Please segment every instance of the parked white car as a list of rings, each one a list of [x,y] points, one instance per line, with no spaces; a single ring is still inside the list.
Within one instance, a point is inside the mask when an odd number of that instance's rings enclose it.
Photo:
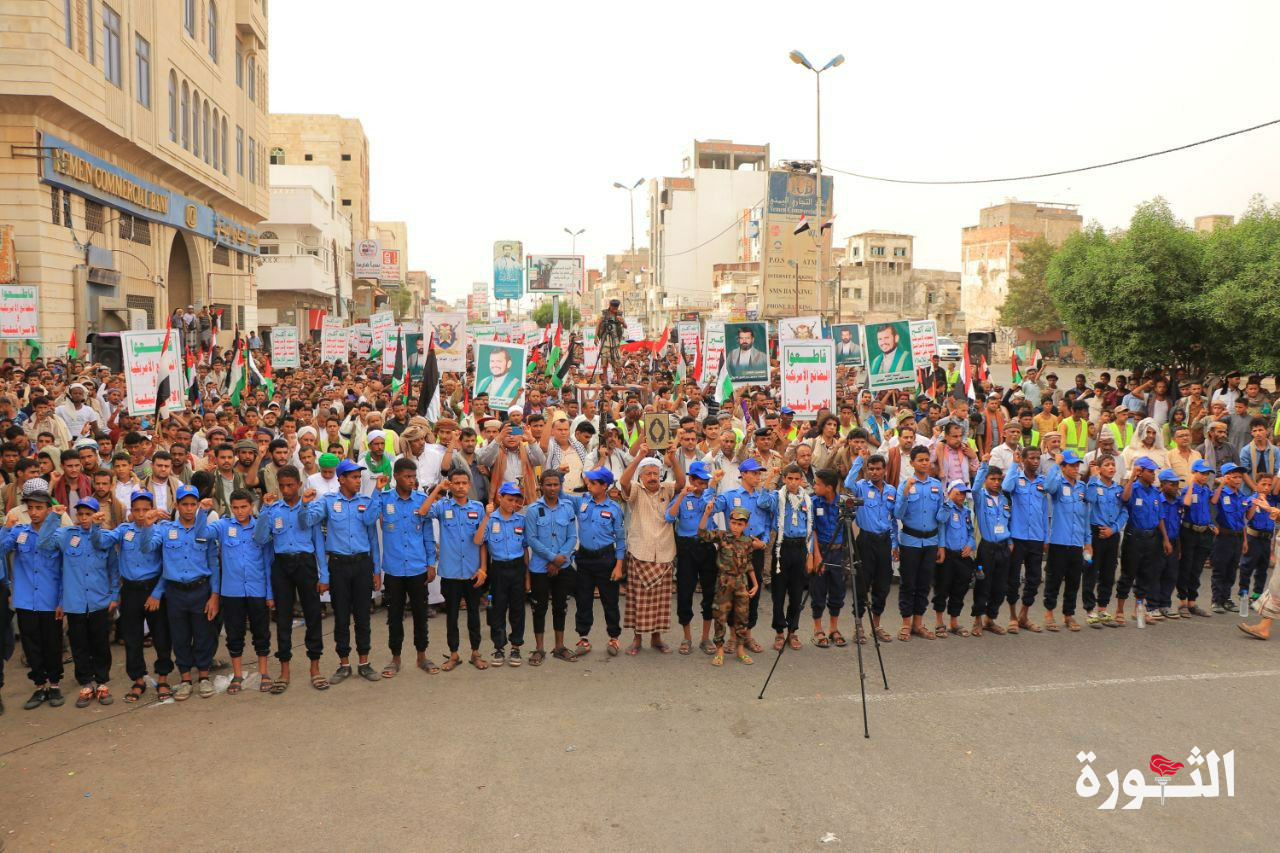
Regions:
[[[962,356],[962,351],[961,346],[952,339],[944,336],[937,337],[937,353],[940,359],[945,360],[959,360]]]

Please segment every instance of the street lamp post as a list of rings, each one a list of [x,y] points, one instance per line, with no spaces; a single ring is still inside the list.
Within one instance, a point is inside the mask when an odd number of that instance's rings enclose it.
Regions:
[[[643,182],[643,178],[636,180],[632,186],[627,186],[619,182],[614,182],[613,187],[627,191],[629,195],[630,229],[630,255],[635,256],[634,223],[634,189],[638,188]]]
[[[829,69],[837,67],[845,61],[843,54],[838,54],[820,68],[815,68],[799,50],[792,50],[788,57],[795,63],[801,65],[815,73],[816,99],[816,157],[815,162],[817,207],[816,215],[819,220],[818,227],[818,241],[817,268],[815,276],[815,283],[823,282],[823,260],[821,224],[824,215],[822,189],[821,148],[821,74]],[[825,289],[821,289],[822,302],[826,301]]]
[[[571,236],[571,254],[576,256],[576,237],[585,232],[585,228],[581,228],[575,231],[565,226],[564,231]],[[557,325],[559,318],[559,295],[553,292],[552,297],[552,325]],[[584,277],[585,275],[585,264],[584,266]]]

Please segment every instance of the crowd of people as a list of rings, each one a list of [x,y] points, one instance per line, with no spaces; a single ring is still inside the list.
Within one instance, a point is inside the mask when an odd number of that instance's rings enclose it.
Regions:
[[[206,359],[184,409],[153,417],[129,413],[124,377],[100,363],[61,358],[0,365],[0,470],[5,526],[0,542],[0,618],[8,661],[17,636],[34,691],[24,707],[60,706],[67,645],[81,707],[112,703],[113,645],[124,645],[125,702],[210,695],[219,642],[230,656],[229,694],[241,693],[250,674],[264,693],[282,695],[292,682],[293,633],[300,619],[310,687],[323,691],[355,676],[373,683],[400,675],[409,619],[416,668],[428,674],[579,659],[591,653],[599,599],[606,655],[704,652],[715,666],[765,650],[802,649],[801,622],[807,606],[814,648],[994,635],[1146,625],[1257,609],[1258,621],[1239,621],[1248,636],[1265,640],[1280,609],[1280,587],[1268,573],[1280,503],[1280,426],[1261,378],[1231,373],[1209,385],[1178,370],[1076,376],[1070,388],[1032,368],[1007,387],[965,378],[935,358],[918,388],[871,393],[855,369],[840,369],[838,405],[803,423],[778,402],[776,362],[773,385],[737,388],[729,400],[714,399],[712,375],[681,381],[672,352],[611,353],[609,376],[584,365],[529,373],[517,403],[494,412],[467,374],[443,374],[437,395],[408,383],[395,392],[375,360],[324,363],[315,343],[302,346],[301,369],[273,371],[232,402],[227,352]],[[376,603],[387,611],[387,661],[375,667],[370,626]],[[443,615],[447,652],[439,664],[428,656],[428,620]],[[324,674],[324,621],[330,611],[337,668]],[[652,419],[667,419],[670,446],[650,448]],[[884,620],[896,574],[899,627]],[[768,588],[770,636],[757,625]],[[854,618],[849,639],[840,628],[847,598]],[[680,636],[669,643],[673,603]],[[482,651],[482,616],[492,648]],[[209,331],[196,314],[196,339]],[[1207,563],[1210,595],[1200,595]]]

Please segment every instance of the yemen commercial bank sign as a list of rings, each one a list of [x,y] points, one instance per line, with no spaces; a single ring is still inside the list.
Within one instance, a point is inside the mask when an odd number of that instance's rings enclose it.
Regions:
[[[203,203],[135,176],[51,134],[43,133],[42,180],[141,218],[203,236],[217,244],[249,254],[257,255],[259,238],[257,230],[228,218]]]

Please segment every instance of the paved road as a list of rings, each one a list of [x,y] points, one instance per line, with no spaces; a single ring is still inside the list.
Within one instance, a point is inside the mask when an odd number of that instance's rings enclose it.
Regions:
[[[0,840],[5,850],[132,848],[283,850],[407,848],[460,849],[943,849],[1176,845],[1188,849],[1268,849],[1280,747],[1274,735],[1280,686],[1280,644],[1244,639],[1229,615],[1150,627],[888,644],[883,653],[891,691],[869,680],[872,739],[863,740],[854,656],[848,649],[787,651],[764,701],[756,699],[771,660],[768,651],[751,668],[732,662],[716,671],[702,654],[609,659],[598,651],[579,663],[435,675],[409,672],[387,683],[349,681],[321,695],[299,681],[282,698],[252,693],[157,706],[20,710],[29,688],[15,661],[10,661],[0,736]],[[1144,771],[1153,752],[1181,761],[1195,748],[1235,752],[1235,797],[1146,803],[1140,811],[1101,811],[1075,793],[1080,751],[1094,751],[1100,778],[1110,769]],[[376,623],[374,663],[384,662],[385,627]],[[444,624],[439,616],[430,622],[437,658]]]

